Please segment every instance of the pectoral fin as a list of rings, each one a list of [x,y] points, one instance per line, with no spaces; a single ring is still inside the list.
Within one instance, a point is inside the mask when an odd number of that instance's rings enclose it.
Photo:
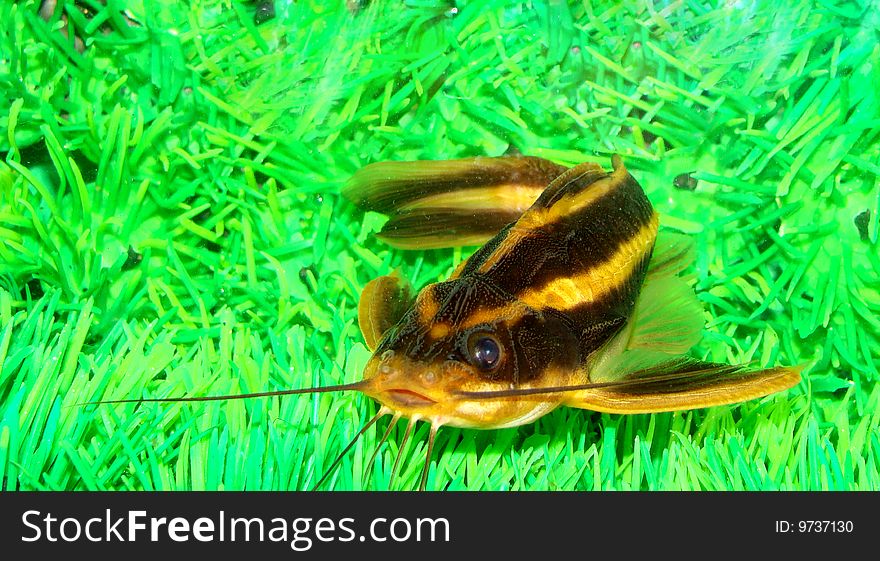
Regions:
[[[758,398],[790,388],[800,382],[802,366],[751,370],[745,367],[703,362],[685,357],[680,357],[645,370],[634,372],[607,388],[593,388],[571,393],[565,400],[565,405],[602,412],[627,414],[675,411],[736,403]]]
[[[358,317],[359,325],[368,348],[374,350],[387,330],[397,324],[412,303],[413,299],[411,287],[408,282],[396,271],[391,274],[379,277],[369,282],[362,291],[358,307]]]
[[[667,362],[687,353],[699,340],[704,323],[702,308],[690,286],[681,277],[665,275],[654,276],[649,274],[638,297],[632,316],[624,327],[589,358],[590,381],[600,383],[624,379],[638,372]]]
[[[660,230],[657,236],[647,274],[649,279],[676,275],[690,266],[695,257],[695,251],[693,239],[686,235]]]

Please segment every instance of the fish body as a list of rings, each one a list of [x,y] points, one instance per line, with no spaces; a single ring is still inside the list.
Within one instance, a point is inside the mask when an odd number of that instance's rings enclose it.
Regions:
[[[800,380],[800,367],[750,370],[737,366],[703,362],[685,355],[698,340],[703,325],[701,308],[688,284],[678,274],[690,263],[691,245],[675,235],[658,236],[660,219],[637,182],[616,156],[611,173],[590,162],[567,170],[535,158],[509,157],[438,164],[412,162],[368,171],[354,178],[345,192],[360,205],[393,215],[385,238],[403,247],[454,245],[454,233],[431,230],[432,217],[445,216],[445,226],[456,226],[470,240],[489,239],[445,281],[426,286],[407,304],[400,299],[407,285],[399,276],[381,277],[366,287],[360,303],[360,318],[367,344],[375,350],[365,369],[363,390],[394,414],[439,425],[489,429],[526,424],[562,405],[618,413],[640,413],[687,409],[753,399],[790,387]],[[517,218],[500,227],[484,217],[493,214]],[[460,180],[467,167],[480,167],[469,175],[480,179],[467,182]],[[523,186],[509,172],[519,164]],[[516,197],[498,197],[508,190],[518,191]],[[416,228],[401,226],[407,221],[420,225]]]

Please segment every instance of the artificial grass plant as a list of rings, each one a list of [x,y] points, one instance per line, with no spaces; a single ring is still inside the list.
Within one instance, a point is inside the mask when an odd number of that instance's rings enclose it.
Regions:
[[[880,212],[879,12],[873,2],[586,2],[538,1],[277,2],[161,1],[60,1],[52,12],[31,1],[0,4],[0,90],[7,101],[0,110],[0,468],[4,489],[309,489],[376,408],[366,397],[346,393],[206,403],[81,406],[83,402],[124,398],[198,396],[324,385],[358,380],[368,355],[355,321],[359,291],[368,280],[398,268],[418,286],[444,278],[472,249],[404,253],[373,239],[384,218],[361,213],[337,194],[350,173],[371,161],[449,158],[520,151],[569,165],[590,160],[608,167],[610,154],[620,153],[662,216],[660,225],[695,236],[699,253],[692,274],[708,320],[699,356],[732,363],[809,364],[804,383],[789,392],[746,404],[680,413],[620,416],[561,409],[531,425],[497,431],[440,430],[428,482],[432,489],[878,489],[880,445],[878,216]],[[326,489],[386,489],[404,427],[395,429],[367,481],[365,464],[385,426],[380,421],[343,460]],[[415,433],[392,489],[416,487],[424,451],[426,427]]]

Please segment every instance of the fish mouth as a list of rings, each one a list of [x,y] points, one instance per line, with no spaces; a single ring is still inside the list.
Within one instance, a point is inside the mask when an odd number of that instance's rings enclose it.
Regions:
[[[408,389],[398,388],[386,390],[384,393],[398,404],[410,407],[421,407],[435,405],[437,401],[417,392]]]

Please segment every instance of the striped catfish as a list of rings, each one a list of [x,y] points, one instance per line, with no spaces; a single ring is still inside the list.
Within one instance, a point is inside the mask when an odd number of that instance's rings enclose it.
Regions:
[[[408,430],[418,420],[430,423],[428,454],[421,478],[424,487],[434,435],[440,426],[492,429],[529,423],[560,406],[623,414],[673,411],[727,404],[757,398],[792,387],[800,380],[801,367],[749,368],[700,361],[685,354],[701,337],[703,311],[688,283],[679,275],[692,261],[692,244],[683,235],[658,234],[659,218],[642,189],[617,156],[612,158],[612,173],[591,162],[567,169],[540,158],[510,156],[433,162],[385,162],[369,165],[354,176],[343,193],[361,207],[391,215],[379,237],[402,248],[435,247],[487,241],[445,281],[425,286],[413,299],[408,285],[397,273],[376,279],[364,288],[359,307],[360,326],[373,355],[357,388],[382,404],[374,421],[384,415],[410,419]]]

